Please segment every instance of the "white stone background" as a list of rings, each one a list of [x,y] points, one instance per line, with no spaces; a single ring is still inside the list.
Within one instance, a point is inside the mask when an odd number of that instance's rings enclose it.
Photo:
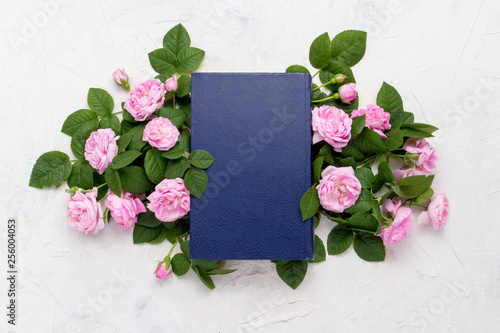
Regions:
[[[9,217],[17,219],[17,326],[7,325],[7,281],[3,272],[0,279],[0,331],[29,332],[496,332],[500,331],[500,225],[497,211],[500,201],[499,151],[500,137],[500,4],[496,0],[474,1],[256,1],[57,1],[2,1],[0,69],[1,133],[1,212],[0,267],[6,272],[6,223]],[[193,45],[207,51],[200,71],[283,72],[290,64],[308,65],[308,48],[315,37],[327,31],[331,37],[344,29],[368,30],[367,54],[354,69],[360,92],[360,105],[373,104],[383,80],[397,87],[403,98],[406,110],[414,111],[417,121],[428,122],[441,128],[433,142],[439,158],[434,189],[448,194],[451,210],[448,224],[439,231],[417,224],[404,242],[388,246],[386,262],[370,263],[360,260],[352,249],[339,256],[329,256],[326,262],[310,266],[305,280],[295,292],[281,282],[270,262],[228,262],[228,266],[239,270],[228,276],[215,277],[216,289],[210,292],[193,274],[160,281],[151,274],[170,246],[132,245],[132,234],[112,223],[97,235],[85,235],[68,226],[66,216],[67,195],[63,188],[40,190],[27,187],[31,169],[38,156],[53,149],[70,153],[70,138],[59,131],[65,119],[73,111],[85,107],[88,88],[100,87],[110,91],[118,105],[127,95],[111,81],[111,73],[117,68],[125,68],[134,84],[153,75],[146,53],[160,47],[165,32],[180,22],[189,30]],[[333,224],[324,219],[317,231],[324,241]]]

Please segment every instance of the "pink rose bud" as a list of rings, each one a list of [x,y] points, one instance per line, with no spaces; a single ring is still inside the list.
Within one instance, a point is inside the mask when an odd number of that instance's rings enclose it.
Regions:
[[[341,213],[346,209],[354,205],[358,198],[361,192],[361,184],[355,175],[352,167],[343,167],[337,168],[333,166],[328,166],[321,174],[322,178],[316,188],[318,192],[319,201],[324,208],[333,212]]]
[[[366,109],[355,110],[351,113],[351,117],[353,118],[365,115],[365,126],[378,133],[384,139],[388,137],[384,133],[385,130],[389,130],[391,128],[391,124],[389,122],[390,118],[390,114],[384,111],[384,109],[376,105],[369,104]]]
[[[133,117],[137,121],[143,121],[163,106],[166,92],[164,84],[158,79],[150,79],[136,86],[130,91],[128,100],[125,102],[124,107]]]
[[[74,195],[70,199],[68,206],[68,213],[69,225],[77,228],[77,230],[87,233],[95,234],[100,230],[104,228],[103,214],[101,205],[97,201],[97,188],[93,188],[91,191],[87,191],[83,194],[81,189],[78,189]]]
[[[89,163],[98,173],[102,175],[108,166],[112,163],[112,159],[117,155],[118,151],[117,141],[120,136],[116,136],[114,131],[109,128],[100,129],[91,133],[85,144],[85,152],[84,154],[85,158]]]
[[[345,147],[351,138],[351,132],[352,120],[343,110],[330,106],[325,105],[323,106],[314,108],[312,111],[312,128],[314,132],[313,139],[313,144],[324,140],[333,147],[336,152],[341,152],[341,148]]]
[[[173,77],[171,77],[167,79],[165,83],[165,87],[168,92],[172,91],[172,90],[176,91],[178,87],[178,85],[176,79]]]
[[[382,205],[382,213],[392,220],[383,225],[379,235],[382,239],[385,245],[392,243],[394,244],[403,240],[407,236],[407,232],[412,229],[413,223],[413,217],[411,209],[408,207],[402,207],[401,201],[386,199]]]
[[[341,101],[345,103],[349,103],[355,99],[356,97],[357,90],[356,89],[356,84],[354,83],[347,83],[349,84],[342,85],[339,89],[338,91],[340,96]]]
[[[420,214],[418,219],[420,223],[425,224],[431,223],[436,230],[443,226],[446,222],[448,217],[449,207],[449,203],[445,193],[433,196],[430,201],[427,211],[425,211]]]
[[[110,210],[111,215],[117,224],[123,228],[127,230],[131,229],[135,224],[140,213],[146,212],[146,208],[139,198],[135,195],[124,191],[123,190],[120,197],[110,191],[107,198],[105,202],[106,207]]]
[[[147,198],[150,201],[147,206],[149,210],[155,213],[156,218],[163,222],[172,222],[177,220],[187,214],[190,210],[190,194],[184,185],[184,181],[180,178],[174,179],[165,179],[157,185],[154,192],[150,194]]]
[[[156,277],[160,279],[164,279],[169,276],[172,271],[172,267],[171,267],[170,263],[162,262],[157,268],[156,273]]]
[[[122,86],[126,89],[129,90],[130,90],[130,86],[128,81],[129,79],[126,73],[122,70],[120,69],[118,69],[114,71],[112,75],[114,80],[117,85]]]
[[[158,117],[150,121],[146,126],[144,130],[142,140],[148,142],[152,146],[160,150],[164,151],[168,150],[173,147],[176,143],[180,134],[176,126],[173,125],[171,121],[168,118]]]
[[[333,79],[335,82],[336,83],[340,84],[341,83],[345,80],[346,76],[342,74],[336,74]]]

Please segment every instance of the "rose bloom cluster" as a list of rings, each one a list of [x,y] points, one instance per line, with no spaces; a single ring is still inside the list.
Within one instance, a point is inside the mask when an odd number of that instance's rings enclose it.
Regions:
[[[313,144],[324,141],[330,145],[337,152],[341,152],[351,139],[352,119],[361,116],[365,116],[365,126],[380,135],[383,139],[387,138],[385,131],[391,129],[390,114],[379,106],[370,104],[364,109],[354,110],[350,116],[344,111],[333,106],[324,105],[313,109],[312,114]],[[320,204],[326,210],[337,213],[341,213],[355,204],[361,192],[361,185],[354,172],[353,167],[340,167],[328,166],[321,174],[321,179],[316,187]],[[413,217],[411,208],[403,206],[403,202],[399,200],[385,200],[382,204],[382,212],[385,218],[379,234],[385,244],[398,242],[404,239],[413,226]],[[437,158],[433,149],[425,139],[418,139],[410,138],[404,143],[403,148],[407,153],[405,156],[406,166],[393,172],[398,180],[405,177],[419,175],[428,176],[432,174]],[[424,224],[431,224],[436,229],[440,228],[447,220],[449,207],[448,201],[445,194],[438,194],[431,198],[427,210],[421,213],[418,220]],[[355,84],[345,85],[338,90],[343,102],[351,102],[356,96]]]
[[[86,233],[96,234],[100,230],[104,228],[105,215],[101,206],[102,200],[116,223],[121,227],[127,230],[132,229],[137,222],[139,214],[146,212],[146,208],[139,195],[123,191],[119,195],[109,191],[107,195],[100,201],[97,201],[98,187],[91,190],[75,189],[69,191],[72,195],[68,204],[68,216],[70,225]],[[163,222],[173,222],[187,214],[190,210],[190,194],[181,178],[163,180],[147,198],[149,202],[147,206],[150,211],[154,212],[156,217]],[[156,111],[163,106],[166,93],[177,89],[177,82],[172,76],[164,84],[157,79],[149,80],[139,84],[130,91],[128,100],[123,107],[138,121],[144,121]],[[105,128],[92,132],[86,142],[84,158],[101,176],[112,163],[113,159],[118,153],[118,147],[117,142],[119,138],[111,128]],[[147,122],[143,135],[143,141],[147,141],[152,147],[164,151],[171,149],[176,143],[180,135],[179,131],[168,118],[157,117]],[[118,70],[113,73],[114,82],[128,90],[128,77],[122,70]],[[161,276],[169,275],[165,269]]]

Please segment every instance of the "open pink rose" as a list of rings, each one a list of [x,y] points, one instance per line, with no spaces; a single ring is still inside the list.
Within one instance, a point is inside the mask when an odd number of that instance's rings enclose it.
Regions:
[[[338,91],[341,101],[345,103],[349,103],[355,99],[356,97],[357,90],[356,85],[355,83],[348,83],[341,86]]]
[[[139,198],[135,195],[124,191],[123,190],[120,197],[110,191],[107,198],[105,202],[106,207],[110,210],[111,215],[117,224],[128,231],[130,229],[136,224],[139,213],[146,212],[146,208]]]
[[[320,107],[315,107],[312,111],[312,128],[314,132],[313,139],[313,144],[314,144],[323,140],[332,146],[336,152],[341,152],[341,148],[345,147],[351,138],[351,133],[352,119],[342,110],[331,106],[325,105]]]
[[[163,262],[162,264],[157,267],[157,269],[155,273],[157,278],[160,279],[164,279],[169,276],[172,271],[172,267],[171,267],[170,263],[168,263]],[[167,263],[168,265],[168,267],[167,268]]]
[[[412,229],[413,223],[413,217],[411,209],[408,207],[402,207],[401,201],[386,199],[382,205],[382,213],[391,219],[392,221],[383,226],[379,235],[382,239],[386,246],[389,242],[394,244],[401,241],[407,236],[407,232]]]
[[[184,181],[180,178],[174,179],[165,179],[157,185],[154,192],[150,194],[147,198],[150,202],[147,206],[150,211],[154,212],[157,219],[164,222],[173,222],[187,214],[190,210],[190,194],[184,185]]]
[[[419,175],[423,175],[428,176],[433,174],[433,171],[436,167],[437,156],[435,153],[435,149],[429,145],[429,143],[424,139],[408,138],[402,148],[409,153],[417,156],[406,161],[410,166],[406,168],[399,169],[394,171],[394,175],[398,180],[405,177]]]
[[[427,211],[424,211],[420,214],[418,219],[420,223],[426,224],[431,223],[436,230],[443,226],[443,224],[447,221],[449,209],[449,203],[445,193],[433,196],[430,201]]]
[[[144,130],[142,140],[148,142],[152,146],[159,149],[164,151],[168,150],[173,147],[176,143],[180,134],[176,126],[173,125],[171,121],[167,118],[158,117],[150,121],[146,126]]]
[[[125,102],[124,107],[133,117],[137,121],[143,121],[150,116],[157,110],[163,106],[166,92],[164,84],[158,79],[151,79],[137,85],[130,91],[128,100]]]
[[[103,214],[101,205],[97,201],[97,188],[93,188],[91,191],[84,193],[79,188],[76,192],[70,199],[68,206],[68,213],[69,225],[76,228],[80,231],[87,233],[95,234],[100,230],[104,228]]]
[[[100,129],[91,133],[85,144],[85,152],[84,154],[85,158],[94,169],[98,171],[99,174],[103,174],[107,167],[112,163],[112,159],[117,155],[118,151],[117,141],[119,138],[114,131],[109,128]]]
[[[384,111],[384,109],[376,105],[369,104],[365,109],[354,110],[351,114],[351,119],[360,116],[365,115],[365,126],[378,133],[384,139],[388,137],[384,133],[385,130],[389,130],[391,128],[391,124],[389,122],[390,118],[390,114]]]
[[[346,209],[354,205],[358,198],[361,192],[361,184],[355,175],[352,167],[343,167],[337,168],[333,166],[328,166],[321,174],[322,178],[316,188],[318,192],[319,201],[324,208],[330,211],[340,213]]]
[[[178,87],[178,84],[175,78],[173,77],[169,77],[165,82],[165,87],[168,92],[173,91],[171,90],[176,91]]]

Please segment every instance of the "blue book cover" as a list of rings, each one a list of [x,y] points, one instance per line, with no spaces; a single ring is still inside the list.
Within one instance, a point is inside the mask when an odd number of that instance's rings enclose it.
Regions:
[[[191,111],[191,149],[204,149],[214,155],[215,161],[207,171],[209,184],[203,196],[199,199],[191,197],[190,253],[191,259],[233,260],[250,259],[289,260],[305,260],[314,258],[314,236],[312,219],[302,221],[300,207],[301,196],[311,187],[311,76],[305,73],[193,73],[191,85],[192,98]]]

